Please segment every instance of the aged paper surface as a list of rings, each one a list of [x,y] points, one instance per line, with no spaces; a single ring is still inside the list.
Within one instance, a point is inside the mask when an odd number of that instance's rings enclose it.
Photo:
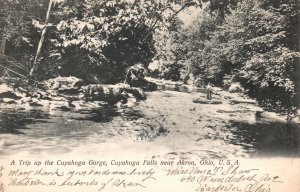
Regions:
[[[0,192],[78,192],[152,192],[156,191],[191,192],[300,192],[300,137],[299,116],[294,122],[283,115],[263,110],[256,101],[241,93],[232,93],[210,85],[206,87],[196,85],[196,80],[189,84],[147,77],[146,79],[157,86],[157,90],[142,92],[141,96],[148,99],[140,100],[127,93],[128,100],[107,105],[100,101],[83,100],[79,93],[79,88],[75,99],[74,95],[60,96],[57,91],[69,85],[63,81],[81,81],[74,77],[58,77],[45,82],[51,89],[49,93],[39,90],[30,98],[14,83],[14,89],[8,86],[4,77],[10,71],[1,72],[0,94],[4,93],[0,98]],[[88,90],[97,89],[107,90],[130,89],[128,85],[115,85],[95,86]],[[178,13],[187,25],[191,25],[191,12]],[[3,35],[0,57],[1,66],[5,53],[5,43],[9,40]],[[46,22],[47,25],[52,4],[69,1],[50,0]],[[83,24],[76,27],[83,29],[91,27]],[[41,27],[39,22],[33,21],[35,25]],[[57,82],[64,83],[55,87]],[[6,32],[10,28],[6,25]],[[38,49],[36,58],[40,54]],[[15,98],[9,98],[12,94]]]
[[[85,158],[78,156],[63,158],[13,158],[9,160],[1,160],[1,190],[9,192],[34,191],[132,191],[163,191],[167,190],[179,192],[182,191],[243,191],[247,192],[270,191],[278,192],[283,191],[299,191],[299,159],[279,158],[257,159],[229,159],[232,165],[226,165],[228,160],[205,159],[185,160],[165,160],[167,159],[156,160],[149,158],[138,158],[133,155],[128,156],[124,155],[123,158],[107,158],[99,156],[95,157]],[[115,165],[121,162],[129,165]],[[175,165],[179,163],[186,165]]]

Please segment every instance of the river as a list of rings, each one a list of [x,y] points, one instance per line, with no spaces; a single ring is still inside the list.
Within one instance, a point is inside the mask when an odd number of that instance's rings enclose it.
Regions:
[[[300,157],[300,129],[298,124],[285,122],[277,119],[257,119],[254,112],[249,104],[231,104],[221,95],[214,95],[214,99],[219,99],[224,102],[218,105],[193,103],[192,100],[206,96],[202,93],[196,92],[161,90],[147,93],[148,100],[136,103],[138,104],[130,108],[102,107],[86,110],[53,110],[42,107],[33,107],[29,110],[12,105],[8,106],[1,106],[0,119],[0,156],[4,156],[16,154],[27,155],[58,155],[72,153],[83,154],[130,153],[143,153],[149,156],[158,156],[166,158],[173,158],[178,157],[187,158],[193,156],[204,158],[261,157],[273,157],[277,156]]]

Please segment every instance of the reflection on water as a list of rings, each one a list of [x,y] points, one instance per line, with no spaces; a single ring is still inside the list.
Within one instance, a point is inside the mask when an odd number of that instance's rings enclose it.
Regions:
[[[0,133],[20,134],[24,133],[20,130],[22,129],[26,129],[26,125],[31,124],[44,122],[46,121],[42,120],[48,118],[48,115],[38,110],[27,111],[15,109],[2,109],[0,113]]]
[[[144,117],[144,113],[143,115],[139,110],[130,109],[126,109],[128,110],[124,110],[122,114],[126,120],[130,120],[131,121],[136,120],[140,118],[143,118]]]
[[[145,116],[138,110],[131,109],[124,109],[121,111],[117,110],[119,109],[115,107],[111,107],[105,106],[107,107],[103,107],[95,109],[87,110],[83,110],[79,111],[79,113],[84,115],[85,116],[77,117],[72,117],[72,119],[77,120],[84,121],[103,122],[103,123],[112,121],[114,117],[121,116],[122,116],[127,120],[136,120]]]
[[[255,156],[259,155],[260,156],[278,155],[283,156],[300,156],[300,127],[295,124],[277,122],[261,123],[251,124],[240,122],[233,122],[229,128],[233,136],[230,143],[237,145],[242,145],[244,148]]]
[[[109,107],[100,107],[102,108],[98,108],[89,110],[82,110],[78,112],[85,115],[82,117],[73,117],[73,119],[80,120],[87,120],[95,122],[109,122],[113,120],[113,118],[120,115],[120,112],[117,111],[117,108]]]
[[[110,139],[115,139],[124,134],[124,130],[135,130],[139,125],[135,123],[137,120],[145,117],[139,110],[128,108],[122,110],[112,107],[103,107],[91,110],[73,111],[56,111],[50,114],[41,110],[37,106],[36,110],[27,111],[19,109],[2,109],[0,116],[0,140],[3,147],[0,151],[0,154],[5,154],[4,151],[21,151],[30,150],[34,152],[49,150],[51,151],[56,150],[68,151],[72,147],[77,147],[84,143],[88,142],[100,145]],[[229,137],[223,139],[233,145],[242,147],[251,156],[300,156],[300,129],[298,125],[286,123],[274,122],[259,122],[252,124],[231,120],[227,129],[230,133]],[[222,139],[224,138],[213,137],[211,139]],[[196,145],[191,141],[190,145]],[[157,142],[154,139],[153,145]],[[209,147],[206,152],[209,153]],[[227,152],[230,153],[230,148]]]
[[[205,92],[205,88],[201,88],[191,85],[167,85],[169,84],[165,85],[164,84],[162,85],[157,85],[157,90],[162,90],[162,91],[166,90],[182,92],[188,93],[197,92]]]
[[[73,110],[65,111],[58,110],[54,111],[48,111],[39,107],[35,107],[35,110],[30,111],[6,109],[0,112],[0,155],[13,154],[17,152],[27,152],[32,154],[42,152],[46,152],[55,153],[53,152],[63,153],[68,152],[74,149],[78,149],[82,145],[89,143],[101,145],[115,138],[119,138],[122,129],[131,128],[131,123],[129,122],[133,119],[135,120],[143,116],[139,112],[139,111],[127,109],[119,109],[112,107],[101,107],[96,109],[76,111]]]

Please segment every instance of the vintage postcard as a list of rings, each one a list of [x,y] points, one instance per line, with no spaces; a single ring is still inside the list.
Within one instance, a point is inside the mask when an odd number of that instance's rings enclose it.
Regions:
[[[299,1],[294,0],[57,0],[0,0],[0,192],[64,192],[68,191],[107,192],[151,192],[155,191],[192,192],[300,192],[300,128]]]

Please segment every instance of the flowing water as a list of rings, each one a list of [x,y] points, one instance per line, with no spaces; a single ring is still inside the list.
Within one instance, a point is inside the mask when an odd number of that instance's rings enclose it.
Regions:
[[[252,155],[259,156],[291,156],[300,157],[300,129],[298,125],[290,123],[274,122],[258,122],[254,124],[243,123],[239,122],[232,122],[232,126],[230,130],[234,136],[231,142],[236,145],[240,145],[244,147],[248,151],[252,151]]]
[[[66,153],[84,146],[95,145],[100,148],[104,144],[113,142],[117,143],[128,138],[135,142],[135,133],[142,129],[140,124],[135,122],[149,118],[137,108],[120,109],[113,107],[100,107],[96,109],[76,111],[75,110],[63,111],[59,110],[52,112],[36,107],[31,110],[25,110],[21,108],[8,108],[2,107],[0,113],[0,155],[12,154],[25,151],[32,154],[45,153]],[[227,135],[226,137],[213,137],[211,141],[223,140],[220,145],[228,144],[227,149],[227,153],[231,153],[236,146],[250,156],[300,156],[300,129],[298,125],[292,123],[261,121],[262,122],[250,123],[231,120],[226,125],[224,129]],[[162,144],[159,137],[163,138],[165,143],[169,143],[169,139],[175,138],[168,138],[168,134],[160,135],[147,142],[158,149]],[[155,95],[149,95],[148,100],[153,101],[160,99],[175,99],[160,91],[156,91],[164,94],[163,98],[155,98]],[[181,136],[188,134],[189,130],[185,129],[186,133],[181,133],[173,128],[170,132],[179,132],[175,137],[179,144],[182,145],[179,141]],[[170,145],[169,154],[176,154],[176,140],[174,146]],[[197,142],[191,141],[190,145],[197,149]],[[179,91],[187,92],[187,89],[175,88]],[[142,142],[140,141],[134,144],[138,147]],[[210,149],[209,144],[206,148],[208,154]],[[198,132],[190,134],[206,134]]]
[[[104,143],[108,140],[117,136],[122,135],[122,130],[131,126],[130,122],[142,116],[134,110],[122,110],[112,107],[100,107],[96,109],[75,111],[60,111],[58,110],[50,112],[40,107],[35,107],[31,110],[27,110],[15,108],[1,109],[0,116],[0,155],[13,154],[19,152],[37,153],[42,151],[55,152],[60,152],[64,153],[72,150],[87,142]]]

